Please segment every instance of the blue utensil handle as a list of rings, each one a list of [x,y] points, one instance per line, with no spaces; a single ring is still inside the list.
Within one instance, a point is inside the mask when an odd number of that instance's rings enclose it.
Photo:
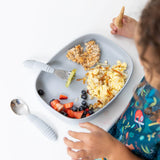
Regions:
[[[50,66],[44,63],[34,60],[27,60],[25,61],[24,62],[24,66],[29,68],[32,69],[40,70],[50,73],[54,73],[54,68],[53,68]]]
[[[57,135],[55,131],[52,129],[54,128],[52,128],[45,122],[38,117],[32,114],[28,114],[27,116],[30,121],[41,131],[43,135],[44,135],[50,139],[55,141],[57,139]]]

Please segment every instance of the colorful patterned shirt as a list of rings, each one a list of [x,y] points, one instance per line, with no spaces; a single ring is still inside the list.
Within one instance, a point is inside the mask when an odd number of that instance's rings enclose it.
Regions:
[[[121,116],[117,122],[117,123],[113,125],[111,129],[108,132],[117,139],[124,144],[135,154],[139,157],[148,160],[160,160],[160,119],[155,120],[157,121],[152,121],[148,118],[151,116],[146,114],[145,115],[144,110],[149,107],[152,111],[152,112],[157,111],[160,107],[160,92],[154,88],[146,82],[143,86],[136,89],[136,96],[137,94],[139,100],[136,100],[133,96],[126,110]],[[141,82],[145,82],[145,78],[144,77]],[[97,159],[100,160],[102,159]]]

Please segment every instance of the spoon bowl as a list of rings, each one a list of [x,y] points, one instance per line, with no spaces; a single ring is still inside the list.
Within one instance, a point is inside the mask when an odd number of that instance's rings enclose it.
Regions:
[[[25,115],[30,113],[29,109],[27,105],[23,100],[19,99],[13,99],[10,104],[12,110],[15,114],[20,115]]]

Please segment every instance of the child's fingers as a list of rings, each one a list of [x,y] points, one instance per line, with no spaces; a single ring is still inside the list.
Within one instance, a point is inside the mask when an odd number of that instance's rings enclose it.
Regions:
[[[117,28],[114,23],[111,23],[110,26],[113,31],[117,31]]]
[[[64,143],[69,147],[75,149],[83,149],[83,142],[81,141],[74,142],[65,137],[64,139]]]
[[[124,17],[122,20],[123,24],[127,23],[126,22],[126,19]]]
[[[78,124],[81,126],[79,127],[85,128],[92,132],[100,130],[100,129],[102,129],[97,126],[89,122],[86,122]]]
[[[124,24],[128,22],[128,17],[123,17],[122,21],[123,23]]]
[[[88,133],[78,132],[72,131],[68,131],[68,134],[72,137],[79,140],[82,140],[87,137]]]
[[[86,157],[86,151],[84,150],[74,151],[70,148],[68,146],[67,151],[68,155],[72,157],[72,159],[80,159],[82,157]]]
[[[110,26],[112,30],[111,29],[111,34],[116,34],[117,32],[117,27],[112,23],[111,22]]]
[[[111,30],[111,34],[115,35],[117,32],[113,30]]]

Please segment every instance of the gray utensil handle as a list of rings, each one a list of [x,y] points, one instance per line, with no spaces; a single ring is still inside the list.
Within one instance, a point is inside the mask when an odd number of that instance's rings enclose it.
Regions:
[[[43,135],[44,135],[50,139],[52,140],[56,140],[57,139],[57,135],[55,131],[52,129],[54,128],[52,128],[45,122],[36,116],[32,114],[28,114],[27,116],[30,121],[41,131]]]
[[[38,61],[32,60],[27,60],[25,61],[24,62],[24,66],[30,68],[31,69],[40,70],[50,73],[54,73],[54,68],[53,68],[46,64]]]

